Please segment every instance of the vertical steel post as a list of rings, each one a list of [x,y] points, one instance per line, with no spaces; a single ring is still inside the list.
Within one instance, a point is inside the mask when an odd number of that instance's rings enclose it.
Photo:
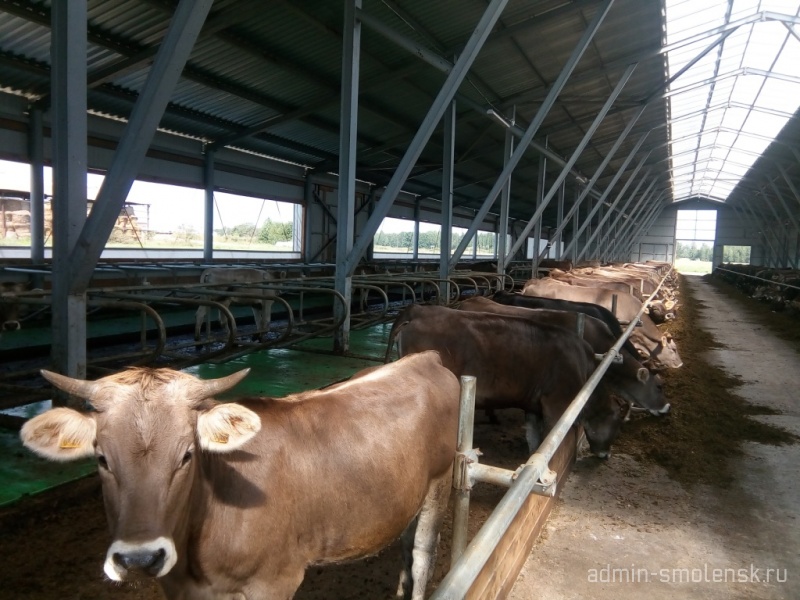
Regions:
[[[639,169],[644,162],[650,155],[649,151],[643,158],[632,175],[614,199],[608,211],[600,217],[600,221],[596,230],[588,240],[583,250],[579,255],[579,260],[584,254],[593,240],[600,234],[602,227],[606,222],[634,179]],[[630,161],[640,148],[640,144],[644,141],[644,136],[629,155],[612,180],[606,188],[600,199],[601,203],[612,188],[616,185],[621,175],[627,167]]]
[[[634,242],[635,244],[652,226],[655,221],[658,217],[661,211],[661,199],[664,193],[663,190],[656,198],[651,207],[650,211],[642,221],[639,227],[631,238],[627,241],[627,247],[623,253],[623,258],[631,253]]]
[[[443,160],[442,183],[441,230],[441,247],[439,267],[440,289],[440,303],[446,305],[449,301],[450,287],[447,281],[450,274],[449,260],[452,243],[453,182],[454,169],[456,117],[457,113],[455,101],[452,101],[443,117]]]
[[[342,353],[349,351],[350,325],[350,306],[352,295],[352,276],[354,269],[348,268],[347,259],[353,248],[355,210],[358,96],[360,69],[360,55],[361,23],[356,17],[356,11],[362,8],[362,0],[344,0],[343,52],[342,65],[340,127],[339,187],[338,193],[335,290],[345,298],[344,305],[334,301],[334,319],[342,321],[342,325],[334,334],[334,351]],[[369,239],[362,239],[365,251],[371,240],[372,232]]]
[[[213,257],[214,208],[214,162],[215,152],[210,148],[206,147],[204,154],[204,166],[203,170],[204,180],[204,225],[203,248],[203,259],[205,263],[213,263]]]
[[[312,261],[312,241],[313,235],[312,220],[312,213],[314,186],[310,170],[306,170],[305,175],[303,196],[304,200],[303,211],[303,217],[304,231],[302,243],[302,250],[303,262],[308,263]]]
[[[367,222],[347,258],[346,269],[348,273],[352,274],[370,241],[389,211],[423,149],[453,98],[489,34],[497,22],[508,0],[491,0],[489,4],[446,79],[386,188],[372,215]]]
[[[632,193],[628,195],[624,204],[618,212],[616,217],[612,223],[611,228],[614,233],[614,238],[610,240],[602,254],[602,258],[606,259],[610,253],[610,248],[616,241],[619,237],[619,229],[617,226],[625,215],[628,208],[634,197],[638,194],[639,190],[652,170],[651,166],[638,181],[638,182]],[[641,160],[619,194],[620,196],[624,195],[630,185],[637,177],[639,171],[648,157],[650,153],[647,153]],[[637,203],[636,208],[640,205]]]
[[[636,63],[628,66],[610,95],[585,133],[582,139],[561,171],[539,207],[531,218],[523,231],[523,236],[527,236],[536,221],[540,219],[544,211],[561,183],[567,176],[609,111],[631,77],[637,65]],[[512,253],[518,248],[512,247]]]
[[[412,240],[412,258],[415,262],[419,257],[419,247],[420,225],[420,199],[418,196],[414,201],[413,216],[414,222],[414,226]]]
[[[506,271],[506,267],[508,260],[506,255],[508,236],[509,209],[511,189],[511,179],[510,176],[502,189],[501,198],[501,203],[497,249],[497,274],[504,274]],[[504,169],[513,154],[514,146],[514,137],[510,129],[506,129],[503,158]],[[512,116],[515,116],[515,108]]]
[[[579,227],[580,205],[576,197],[576,201],[570,212],[572,215],[572,231],[571,240],[574,240],[577,234]],[[570,258],[574,265],[577,264],[577,244],[572,244],[572,254]],[[580,185],[576,192],[579,199],[581,196]],[[568,254],[565,250],[564,255]]]
[[[73,293],[71,289],[70,256],[77,244],[87,213],[87,86],[86,73],[87,51],[87,0],[76,0],[69,2],[54,2],[51,9],[52,29],[51,57],[52,131],[54,179],[54,196],[52,200],[53,228],[52,356],[55,370],[70,377],[86,378],[86,297],[84,292]],[[54,402],[65,403],[66,399],[59,395]]]
[[[545,191],[546,165],[546,157],[540,154],[538,166],[538,176],[537,180],[535,212],[538,212],[538,208],[546,201],[544,197]],[[532,276],[538,279],[538,269],[540,261],[541,227],[541,218],[539,218],[534,229],[534,234],[532,258]]]
[[[556,232],[552,237],[556,250],[555,251],[555,256],[557,260],[561,260],[562,256],[562,234],[565,222],[564,213],[566,182],[562,182],[561,186],[559,187],[557,203],[557,227]]]
[[[618,232],[616,240],[609,252],[612,256],[617,249],[624,245],[626,236],[632,233],[632,231],[636,224],[640,222],[638,216],[641,207],[644,211],[644,207],[647,206],[653,195],[655,195],[655,191],[651,191],[657,180],[654,178],[641,196],[632,210],[630,211],[629,218],[623,225]],[[633,198],[641,185],[646,181],[646,177],[643,177],[640,182],[631,198]]]
[[[548,92],[538,111],[526,130],[512,156],[498,178],[484,201],[475,218],[465,234],[464,238],[451,259],[451,264],[457,261],[472,237],[476,233],[478,224],[484,219],[506,181],[514,170],[527,149],[536,133],[555,102],[580,59],[602,23],[614,0],[604,0],[603,4],[598,8],[591,22]],[[527,239],[530,228],[526,228],[506,256],[511,257]]]
[[[31,191],[30,200],[31,260],[33,265],[44,264],[44,138],[42,114],[41,108],[32,107],[30,111],[29,134],[30,182]],[[36,282],[35,286],[40,287],[42,282]]]
[[[472,452],[474,426],[475,404],[476,378],[472,376],[460,376],[461,388],[457,448],[457,458],[454,463],[454,482],[455,490],[453,526],[451,548],[451,568],[463,553],[467,545],[470,492],[469,480],[466,455]]]
[[[70,256],[71,275],[70,292],[75,293],[82,292],[88,285],[97,262],[122,208],[174,89],[204,22],[213,0],[180,0],[129,119],[115,153],[113,162],[98,193],[95,205],[82,230]]]
[[[617,183],[634,157],[639,151],[649,133],[649,131],[641,136],[634,147],[625,159],[620,167],[616,172],[604,191],[600,196],[598,204],[594,207],[585,221],[581,231],[585,230],[587,226],[603,204],[608,195]],[[584,253],[588,248],[589,244],[597,235],[600,229],[599,225],[595,230],[594,235],[589,237],[584,245]],[[584,254],[579,252],[579,259]],[[620,140],[625,138],[620,136]],[[617,199],[620,197],[619,193]]]

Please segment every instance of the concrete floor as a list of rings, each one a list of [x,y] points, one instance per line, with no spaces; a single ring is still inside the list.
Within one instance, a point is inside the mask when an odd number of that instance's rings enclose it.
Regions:
[[[589,457],[579,459],[546,526],[509,598],[513,600],[549,599],[652,600],[683,598],[718,600],[735,598],[785,600],[800,599],[800,445],[774,447],[748,442],[743,456],[735,461],[740,476],[730,490],[723,490],[697,485],[687,489],[669,478],[661,468],[618,453],[605,463]],[[738,306],[698,278],[686,277],[697,299],[707,305],[702,310],[704,326],[724,348],[711,352],[712,363],[744,379],[737,393],[753,403],[765,404],[782,411],[782,415],[758,417],[800,434],[800,355],[749,318]]]

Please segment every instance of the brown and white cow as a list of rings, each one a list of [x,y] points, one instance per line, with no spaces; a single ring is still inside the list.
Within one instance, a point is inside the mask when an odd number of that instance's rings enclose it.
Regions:
[[[663,391],[663,383],[658,375],[650,373],[624,346],[620,352],[622,363],[611,365],[605,377],[610,388],[632,404],[648,410],[652,415],[662,415],[669,412],[670,404],[666,402]],[[458,309],[474,312],[483,312],[522,318],[546,325],[556,325],[572,331],[577,331],[578,313],[558,310],[534,309],[503,305],[481,296],[462,301]],[[617,340],[603,321],[586,316],[583,323],[583,337],[597,354],[603,354],[609,351]]]
[[[320,390],[300,393],[281,399],[253,398],[218,404],[211,398],[235,386],[248,370],[206,382],[187,374],[167,369],[134,368],[96,381],[82,381],[43,371],[46,378],[63,391],[85,398],[96,411],[84,413],[57,407],[28,421],[20,431],[24,445],[46,458],[63,461],[91,456],[96,457],[112,539],[103,568],[110,579],[121,582],[155,576],[169,600],[253,598],[283,600],[293,597],[308,566],[339,562],[373,554],[402,535],[404,543],[413,542],[413,564],[405,564],[397,594],[421,600],[432,568],[439,529],[448,501],[456,442],[459,383],[434,352],[424,352]]]
[[[640,316],[641,326],[635,328],[630,337],[631,341],[640,353],[648,362],[648,366],[654,369],[679,368],[682,364],[675,342],[668,333],[662,333],[648,316],[644,314]],[[523,295],[533,296],[596,304],[610,310],[612,305],[612,296],[616,294],[609,290],[577,287],[547,279],[527,281],[523,289]],[[631,295],[617,294],[617,317],[620,321],[627,322],[633,319],[641,308],[642,303]]]
[[[400,356],[435,349],[441,354],[443,364],[457,376],[472,375],[476,377],[476,407],[485,410],[512,408],[522,409],[526,415],[526,431],[529,448],[532,452],[538,447],[542,434],[546,434],[555,424],[595,369],[594,354],[590,346],[573,332],[560,327],[535,323],[523,318],[461,311],[434,305],[410,305],[400,312],[393,325],[386,356],[388,361],[396,340]],[[606,457],[627,413],[627,404],[621,406],[599,387],[587,404],[580,418],[592,451],[598,456]]]
[[[251,306],[259,338],[268,332],[271,319],[271,310],[274,299],[278,294],[277,290],[258,287],[285,278],[286,273],[282,272],[276,275],[269,271],[251,268],[235,268],[213,267],[204,270],[201,275],[200,282],[226,292],[241,292],[256,297],[219,296],[212,299],[228,307],[232,304],[241,304]],[[195,340],[199,340],[203,323],[210,311],[210,306],[200,306],[196,311]],[[228,324],[226,319],[221,314],[217,317],[223,325],[224,330],[228,332]],[[251,290],[243,286],[247,284],[254,284]],[[207,335],[210,335],[210,321],[207,328]],[[222,287],[227,283],[230,287]]]

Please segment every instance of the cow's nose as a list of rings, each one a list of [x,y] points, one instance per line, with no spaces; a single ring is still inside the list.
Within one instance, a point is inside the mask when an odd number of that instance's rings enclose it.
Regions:
[[[116,564],[127,571],[138,571],[152,577],[156,576],[161,570],[164,565],[166,556],[166,552],[164,548],[160,548],[157,550],[151,550],[133,551],[113,554],[113,559]]]
[[[5,321],[2,326],[2,330],[5,331],[9,331],[18,330],[22,327],[18,321]]]

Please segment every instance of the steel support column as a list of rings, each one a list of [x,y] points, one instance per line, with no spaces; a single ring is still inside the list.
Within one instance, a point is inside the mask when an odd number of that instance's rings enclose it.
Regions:
[[[358,110],[358,96],[360,69],[361,35],[361,24],[356,17],[356,11],[361,8],[362,0],[344,0],[344,11],[342,75],[341,89],[339,181],[337,217],[336,263],[335,288],[345,299],[344,305],[334,301],[334,320],[342,320],[342,326],[334,333],[334,351],[343,353],[349,351],[350,323],[350,308],[352,293],[352,276],[354,269],[348,269],[347,259],[351,254],[353,245],[355,210],[357,136]],[[360,239],[366,249],[374,233],[363,233]]]
[[[524,154],[543,121],[549,112],[583,54],[602,23],[614,0],[604,0],[603,4],[597,9],[592,21],[587,28],[552,86],[534,118],[529,125],[510,159],[487,196],[464,237],[451,258],[451,265],[456,262],[490,209],[505,183],[509,178]],[[530,229],[526,228],[507,254],[507,260],[516,252],[527,237]]]
[[[535,212],[537,212],[540,206],[544,203],[546,172],[546,157],[542,155],[539,158],[536,194]],[[532,254],[532,277],[537,278],[540,259],[541,231],[541,219],[539,219],[534,229],[534,234]]]
[[[651,227],[660,214],[662,206],[661,200],[665,192],[663,191],[657,195],[655,200],[649,210],[649,212],[641,222],[635,232],[629,239],[626,245],[621,252],[622,257],[629,256],[632,251],[633,246]]]
[[[207,147],[205,148],[203,169],[204,183],[204,225],[203,248],[203,259],[205,263],[213,263],[213,243],[214,221],[214,163],[215,151]]]
[[[778,170],[798,203],[800,206],[800,193],[797,189],[793,182],[786,172],[784,168],[778,163],[776,163]]]
[[[582,190],[576,190],[577,194],[575,202],[570,210],[570,214],[572,215],[572,234],[571,239],[575,239],[575,237],[579,228],[580,204],[577,200],[582,197]],[[573,251],[570,259],[575,265],[577,262],[577,244],[573,244]],[[563,255],[568,255],[565,251]],[[569,220],[569,216],[565,220]]]
[[[775,249],[768,235],[768,231],[770,231],[765,225],[764,220],[755,213],[748,199],[743,195],[740,200],[744,211],[750,214],[750,218],[756,223],[761,231],[764,241],[768,247],[769,250],[775,258],[775,265],[770,264],[770,260],[769,256],[766,256],[766,262],[765,266],[769,267],[778,265],[777,264],[779,254]]]
[[[603,239],[606,244],[606,248],[601,254],[601,258],[604,259],[607,257],[610,245],[619,237],[618,234],[620,227],[618,227],[630,204],[637,195],[639,190],[652,170],[651,166],[638,181],[637,185],[633,192],[627,196],[625,203],[617,213],[616,217],[610,227],[610,232],[613,232],[614,238],[607,236]],[[636,178],[639,170],[648,157],[650,152],[642,158],[620,193],[622,195]],[[639,204],[638,202],[634,210],[638,209]]]
[[[489,34],[494,27],[509,0],[491,0],[479,22],[441,88],[385,190],[373,213],[365,225],[361,234],[347,258],[346,271],[352,274],[357,264],[380,225],[388,213],[423,149],[453,98]]]
[[[564,216],[564,207],[565,201],[566,183],[562,181],[562,185],[559,187],[557,203],[557,227],[556,231],[552,236],[552,243],[556,246],[555,255],[557,260],[561,260],[562,256],[562,245],[561,243],[563,230],[565,221]]]
[[[556,191],[576,162],[611,108],[613,104],[632,75],[637,65],[635,63],[628,66],[609,97],[604,104],[589,127],[581,140],[545,197],[523,231],[523,237],[529,233],[535,222],[539,220]],[[625,135],[631,130],[626,127]],[[513,253],[517,248],[512,248]]]
[[[52,201],[53,229],[52,334],[52,357],[54,370],[71,377],[86,378],[86,297],[84,292],[71,293],[70,256],[78,241],[79,234],[86,220],[87,206],[87,100],[86,73],[87,39],[87,0],[77,0],[69,2],[55,2],[52,6],[51,78],[52,110],[53,177],[54,195]],[[58,395],[54,400],[61,404],[67,400]]]
[[[636,176],[638,170],[650,155],[649,151],[646,156],[642,159],[634,172],[614,199],[608,211],[603,214],[596,230],[588,240],[582,252],[579,252],[578,258],[581,259],[591,243],[600,233],[606,222]],[[601,201],[604,200],[605,196],[616,184],[632,158],[639,150],[641,144],[637,144],[625,161],[609,184],[601,197]],[[630,202],[630,197],[627,201]]]
[[[767,179],[769,184],[779,201],[779,202],[788,216],[794,227],[794,231],[796,235],[800,232],[800,225],[797,220],[794,214],[790,210],[783,196],[775,184],[771,179]]]
[[[782,250],[779,254],[779,259],[781,262],[781,267],[786,268],[790,265],[796,269],[797,265],[794,258],[790,259],[788,247],[786,243],[786,229],[777,211],[767,195],[763,193],[764,202],[769,208],[772,213],[777,227],[771,229],[775,236],[778,248]],[[783,244],[778,236],[779,231],[784,234],[784,241]]]
[[[314,200],[313,201],[314,186],[310,171],[306,170],[305,175],[303,196],[304,200],[303,213],[303,226],[304,231],[302,243],[302,250],[303,262],[308,263],[312,262],[312,239],[313,235],[311,210]]]
[[[505,274],[507,261],[506,254],[508,237],[509,209],[511,189],[511,180],[510,177],[502,189],[497,249],[497,274]],[[513,153],[514,147],[514,137],[511,131],[507,129],[505,133],[505,138],[503,160],[505,168]]]
[[[652,197],[651,192],[657,180],[654,178],[636,203],[633,209],[629,214],[629,218],[620,229],[613,245],[609,251],[612,256],[624,242],[626,235],[630,234],[635,226],[640,221],[637,217],[641,208],[643,211]],[[646,176],[641,179],[634,192],[630,197],[631,199],[635,197],[638,192],[639,188],[643,185],[646,180]],[[652,194],[656,194],[653,190]]]
[[[450,287],[447,282],[450,272],[449,259],[452,237],[453,189],[453,180],[455,156],[456,102],[452,100],[443,118],[443,156],[441,218],[441,246],[439,266],[440,290],[440,304],[445,304],[449,301]]]
[[[419,248],[420,226],[420,204],[421,200],[418,196],[414,201],[413,213],[414,225],[412,240],[412,260],[417,261],[419,257]]]
[[[30,183],[31,192],[30,198],[31,261],[33,265],[44,264],[44,139],[42,113],[41,109],[34,107],[30,109],[29,135]],[[35,282],[36,287],[41,287],[41,282]]]
[[[94,208],[86,222],[70,257],[71,269],[71,293],[78,293],[85,290],[92,276],[94,269],[123,206],[172,93],[212,4],[214,0],[180,0],[142,90],[134,106],[127,125],[118,145],[112,164],[98,193]]]
[[[593,210],[587,218],[580,232],[581,234],[604,201],[608,195],[624,173],[633,158],[639,151],[651,131],[647,131],[641,136],[634,147],[625,159],[622,164],[613,177],[611,181],[600,196],[598,205]],[[612,150],[615,153],[618,149],[644,110],[644,106],[628,124],[623,132],[618,137]],[[577,243],[577,237],[574,237],[572,243]],[[584,251],[587,249],[589,241],[584,246]],[[604,169],[606,165],[600,165]],[[582,253],[579,252],[579,260]],[[611,157],[614,154],[609,153]]]

